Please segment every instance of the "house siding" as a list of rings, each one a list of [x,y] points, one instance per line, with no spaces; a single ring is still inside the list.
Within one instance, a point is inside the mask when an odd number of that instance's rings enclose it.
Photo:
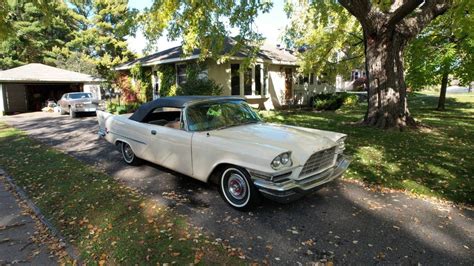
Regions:
[[[231,95],[231,82],[230,63],[226,62],[227,63],[218,64],[215,61],[211,60],[207,60],[206,62],[208,69],[208,77],[213,80],[218,84],[222,85],[223,87],[222,95],[227,96]]]
[[[265,104],[268,109],[278,108],[284,104],[285,80],[285,67],[280,65],[268,65],[268,93],[270,96],[270,102]],[[292,68],[294,73],[296,68]],[[293,88],[294,90],[294,85]]]

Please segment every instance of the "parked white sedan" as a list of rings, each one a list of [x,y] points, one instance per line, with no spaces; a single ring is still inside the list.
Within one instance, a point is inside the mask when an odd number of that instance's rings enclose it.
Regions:
[[[282,202],[294,200],[319,188],[324,184],[342,175],[350,163],[350,159],[343,155],[345,134],[306,128],[265,123],[242,98],[233,97],[179,96],[161,98],[142,105],[133,115],[113,115],[98,110],[99,134],[112,143],[119,146],[125,163],[135,165],[141,160],[149,161],[205,182],[214,182],[218,184],[220,193],[225,201],[236,209],[245,210],[257,204],[261,195]]]

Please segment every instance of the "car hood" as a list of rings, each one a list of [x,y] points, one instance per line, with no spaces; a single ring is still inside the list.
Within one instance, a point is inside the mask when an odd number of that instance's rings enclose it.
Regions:
[[[345,136],[345,134],[327,131],[299,127],[266,123],[251,124],[232,127],[216,130],[210,134],[231,140],[236,140],[242,142],[246,142],[255,145],[271,146],[277,148],[283,152],[288,151],[292,151],[292,157],[296,157],[300,163],[306,161],[309,156],[318,151],[326,149],[335,146],[338,139]]]

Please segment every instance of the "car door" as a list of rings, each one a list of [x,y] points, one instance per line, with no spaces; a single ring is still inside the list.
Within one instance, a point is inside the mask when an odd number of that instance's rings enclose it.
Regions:
[[[192,176],[191,143],[192,137],[192,133],[180,128],[180,129],[157,125],[147,124],[147,127],[149,131],[149,138],[150,150],[154,157],[153,162],[162,166],[187,175]]]
[[[147,124],[142,123],[129,119],[124,116],[117,115],[112,119],[106,120],[105,128],[108,128],[111,134],[113,134],[117,140],[122,141],[128,143],[131,147],[136,156],[142,159],[149,161],[153,161],[153,156],[150,151],[151,147],[148,139],[149,137],[149,129]]]

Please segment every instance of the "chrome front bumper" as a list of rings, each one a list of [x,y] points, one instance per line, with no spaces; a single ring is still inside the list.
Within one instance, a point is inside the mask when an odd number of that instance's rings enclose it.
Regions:
[[[261,178],[262,174],[255,174],[254,172],[250,171],[254,184],[265,197],[280,202],[289,202],[302,197],[321,188],[325,184],[341,176],[348,167],[352,159],[348,156],[343,155],[338,158],[335,166],[324,171],[300,180],[291,177],[300,171],[294,171],[289,174],[288,180],[280,182],[271,181],[265,178]],[[272,176],[271,180],[275,180]]]
[[[74,108],[73,110],[76,112],[95,112],[99,109],[95,107],[83,107],[81,108]]]

